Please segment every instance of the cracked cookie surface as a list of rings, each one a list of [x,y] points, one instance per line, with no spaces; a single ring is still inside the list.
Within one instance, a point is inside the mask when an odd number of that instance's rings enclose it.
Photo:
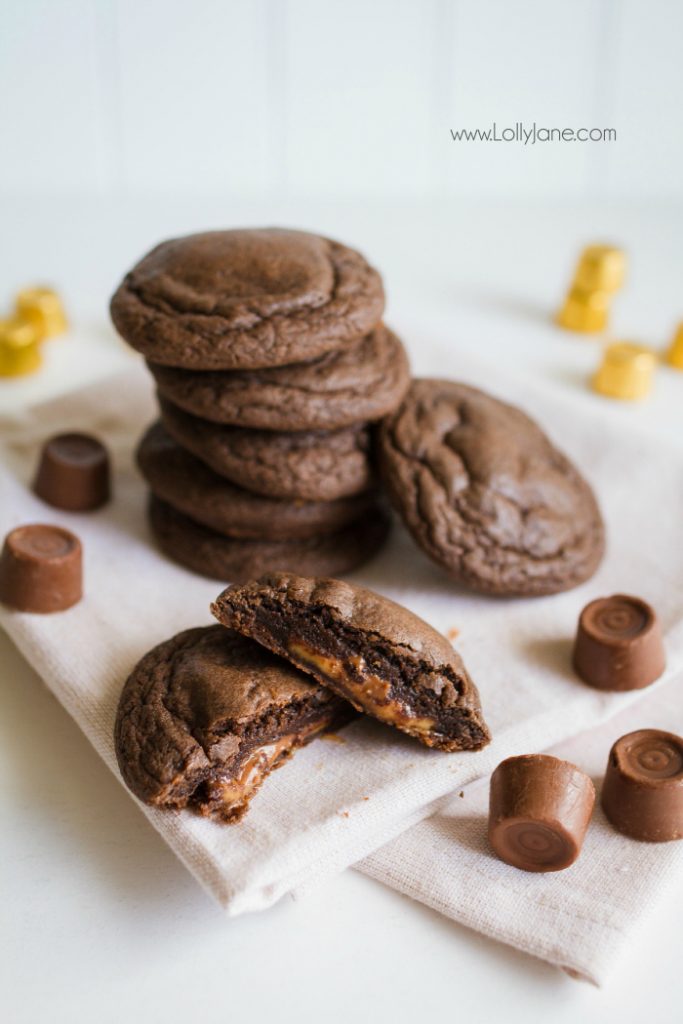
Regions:
[[[326,354],[315,361],[259,370],[226,372],[216,371],[194,372],[149,362],[149,368],[155,378],[159,392],[177,406],[202,419],[234,426],[283,431],[314,430],[333,430],[362,422],[376,421],[394,409],[399,404],[409,385],[409,363],[403,344],[387,327],[379,325],[358,343]]]
[[[257,580],[226,588],[211,607],[219,621],[251,638],[288,660],[352,703],[358,709],[420,740],[423,744],[446,751],[477,750],[491,739],[481,711],[479,694],[462,661],[445,637],[404,607],[369,590],[335,579],[307,578],[289,573],[270,573]]]
[[[218,474],[174,441],[158,421],[149,428],[139,443],[136,454],[138,467],[155,495],[197,522],[228,536],[275,541],[305,538],[311,535],[334,532],[373,511],[377,506],[378,492],[369,490],[361,494],[332,501],[303,501],[272,498],[253,493],[238,486]]]
[[[244,230],[205,232],[167,241],[154,248],[127,274],[111,300],[111,316],[118,331],[128,343],[156,363],[193,369],[252,369],[307,361],[359,340],[379,322],[385,305],[381,278],[360,253],[337,242],[305,232],[279,229]]]
[[[378,439],[379,468],[395,506],[418,545],[457,580],[473,588],[497,594],[542,595],[569,589],[588,579],[595,572],[604,552],[604,525],[593,491],[569,459],[552,444],[538,425],[522,411],[470,386],[447,380],[414,380],[400,408],[382,422]]]
[[[345,574],[372,558],[382,546],[388,535],[391,523],[390,518],[382,506],[374,506],[361,517],[331,533],[310,535],[305,538],[279,541],[232,538],[200,524],[152,494],[148,508],[148,517],[152,533],[160,549],[173,560],[199,574],[225,582],[250,579],[274,567],[310,574]]]
[[[362,493],[377,481],[371,457],[370,433],[367,427],[357,426],[334,431],[282,432],[223,426],[204,421],[179,409],[166,400],[160,399],[161,418],[167,431],[177,442],[218,473],[242,487],[267,497],[309,501],[329,501]]]
[[[240,635],[219,625],[187,630],[156,646],[141,659],[127,680],[120,697],[115,724],[115,746],[118,763],[126,785],[142,802],[164,808],[190,808],[221,822],[235,822],[247,811],[248,803],[270,771],[282,764],[295,750],[326,729],[348,720],[353,715],[348,705],[284,661]]]

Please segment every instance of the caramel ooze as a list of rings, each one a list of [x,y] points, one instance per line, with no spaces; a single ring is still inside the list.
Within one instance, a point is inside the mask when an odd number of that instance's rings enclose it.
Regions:
[[[292,640],[287,646],[289,653],[304,664],[316,670],[319,674],[335,683],[364,709],[369,709],[379,719],[408,732],[429,735],[435,725],[433,718],[414,716],[395,701],[389,701],[390,683],[369,672],[361,683],[349,672],[344,661],[325,656],[314,650],[300,640]],[[362,655],[355,655],[347,660],[351,667],[360,675],[365,672],[366,665]]]
[[[255,748],[245,759],[236,775],[232,778],[219,782],[224,813],[241,804],[255,793],[271,770],[279,766],[314,733],[323,731],[328,722],[314,722],[296,732],[287,734],[272,742]]]
[[[224,809],[228,810],[237,805],[250,796],[258,789],[265,775],[270,771],[281,756],[289,754],[297,738],[295,734],[284,736],[276,742],[256,748],[244,761],[238,774],[233,778],[220,783],[221,793]]]

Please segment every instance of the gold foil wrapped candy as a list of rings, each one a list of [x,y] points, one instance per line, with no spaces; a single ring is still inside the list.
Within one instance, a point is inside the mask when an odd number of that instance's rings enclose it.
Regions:
[[[65,332],[68,326],[67,319],[61,299],[57,292],[47,287],[34,287],[21,290],[16,297],[16,316],[33,324],[39,334],[41,340],[58,335]]]
[[[584,333],[603,332],[607,325],[609,313],[609,297],[601,292],[589,292],[574,286],[569,292],[562,307],[558,313],[557,322],[566,329]]]
[[[18,376],[31,373],[38,369],[42,362],[39,333],[32,323],[17,318],[13,318],[8,320],[0,321],[0,376]]]
[[[668,364],[679,370],[683,370],[683,323],[680,323],[671,344],[666,354],[666,360]]]
[[[657,362],[656,354],[651,350],[633,343],[621,342],[609,345],[604,351],[601,364],[592,380],[593,389],[598,393],[614,398],[626,400],[637,400],[646,397],[651,391],[653,377]]]
[[[556,317],[557,323],[566,329],[583,333],[598,333],[604,331],[607,326],[611,301],[614,294],[621,286],[625,277],[626,261],[624,252],[619,248],[603,245],[591,245],[584,249],[577,264],[573,281],[565,300]]]
[[[605,245],[592,245],[585,248],[582,253],[575,274],[574,282],[576,286],[592,291],[599,291],[611,294],[615,293],[622,287],[626,270],[626,259],[624,251],[618,248]]]

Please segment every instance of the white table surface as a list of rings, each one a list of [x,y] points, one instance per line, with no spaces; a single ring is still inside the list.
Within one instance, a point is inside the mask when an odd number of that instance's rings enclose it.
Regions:
[[[570,979],[557,970],[456,925],[350,870],[300,901],[286,900],[266,913],[228,921],[171,853],[5,635],[0,633],[0,757],[2,900],[0,979],[4,1019],[9,1022],[184,1021],[190,1016],[212,1021],[409,1021],[435,1015],[467,1021],[633,1021],[667,1015],[683,1003],[683,973],[680,969],[680,896],[653,908],[607,987],[599,991]],[[309,227],[336,235],[364,249],[386,275],[390,321],[404,335],[419,373],[421,334],[452,340],[453,358],[443,375],[457,376],[457,348],[471,349],[519,372],[650,432],[683,440],[683,374],[660,369],[654,396],[639,406],[611,403],[590,393],[585,382],[598,357],[598,344],[554,329],[549,319],[571,272],[576,251],[585,242],[610,238],[628,248],[632,266],[627,286],[615,301],[614,332],[662,348],[683,315],[680,287],[683,210],[679,207],[410,205],[361,207],[341,202],[202,200],[15,198],[0,200],[5,245],[0,250],[0,301],[9,304],[14,289],[28,283],[55,282],[67,299],[74,326],[70,335],[47,345],[45,367],[36,377],[0,382],[0,411],[16,410],[115,370],[132,358],[106,325],[106,300],[121,274],[147,247],[163,237],[204,227],[275,223]]]

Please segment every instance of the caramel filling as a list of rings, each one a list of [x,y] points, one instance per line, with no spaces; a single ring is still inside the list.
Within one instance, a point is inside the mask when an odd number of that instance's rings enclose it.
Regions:
[[[369,711],[375,717],[404,731],[428,736],[437,724],[432,718],[413,715],[404,705],[390,698],[391,684],[368,670],[363,655],[354,655],[345,661],[325,656],[312,649],[301,640],[291,640],[287,648],[293,658],[312,669],[319,675],[333,683],[335,688],[363,710]]]
[[[238,774],[234,777],[228,780],[216,782],[212,788],[212,796],[219,797],[223,810],[228,811],[234,806],[248,800],[259,787],[264,778],[280,758],[284,759],[293,744],[295,737],[291,735],[287,735],[276,742],[255,749],[244,761]]]
[[[254,748],[241,764],[237,773],[230,778],[213,780],[208,786],[208,798],[206,810],[209,814],[227,818],[234,817],[236,812],[245,807],[270,772],[281,765],[297,748],[303,745],[311,735],[326,728],[327,722],[314,722],[295,733],[288,734],[271,743]]]

